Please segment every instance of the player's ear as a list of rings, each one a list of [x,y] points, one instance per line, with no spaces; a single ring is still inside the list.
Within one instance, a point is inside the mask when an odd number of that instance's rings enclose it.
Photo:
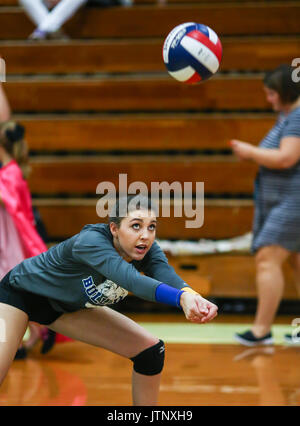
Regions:
[[[109,223],[110,230],[113,236],[117,236],[118,227],[116,223],[112,222]]]

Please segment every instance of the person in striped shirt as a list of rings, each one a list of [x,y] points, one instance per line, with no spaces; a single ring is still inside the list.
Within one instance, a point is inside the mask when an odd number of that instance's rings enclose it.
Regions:
[[[274,111],[278,113],[278,118],[275,124],[258,146],[236,140],[231,141],[233,151],[240,160],[251,160],[258,164],[259,170],[255,184],[255,213],[254,217],[252,250],[255,254],[256,268],[256,281],[258,292],[258,305],[254,323],[251,329],[235,336],[240,343],[250,346],[273,343],[271,327],[283,294],[284,284],[283,264],[289,257],[293,262],[296,273],[300,278],[300,128],[300,83],[295,76],[295,69],[285,64],[266,74],[264,81],[264,88],[267,100],[271,104]],[[297,335],[285,335],[286,343],[300,343],[300,333]]]

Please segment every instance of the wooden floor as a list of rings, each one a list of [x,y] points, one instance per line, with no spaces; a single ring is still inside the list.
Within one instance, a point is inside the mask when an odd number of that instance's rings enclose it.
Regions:
[[[253,349],[231,344],[183,344],[167,343],[166,362],[161,385],[159,405],[164,406],[221,406],[300,405],[300,347],[290,347],[277,345],[272,348]],[[24,361],[15,361],[0,391],[0,406],[124,406],[131,406],[131,362],[103,350],[77,342],[57,344],[47,356],[39,355],[39,347],[35,348],[29,358]],[[128,315],[139,322],[183,322],[181,315],[169,315]],[[252,318],[235,316],[231,317],[226,316],[217,318],[216,322],[226,322],[235,323],[251,322]],[[291,318],[283,317],[276,320],[282,324],[291,324]]]

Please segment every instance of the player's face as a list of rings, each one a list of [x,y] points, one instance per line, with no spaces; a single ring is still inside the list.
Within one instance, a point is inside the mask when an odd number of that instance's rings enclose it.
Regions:
[[[145,210],[141,209],[130,212],[121,222],[119,229],[113,222],[110,227],[113,237],[114,246],[119,253],[126,261],[137,260],[142,260],[151,247],[155,239],[156,233],[156,224],[157,226],[156,216],[154,212],[150,210]]]
[[[266,87],[264,87],[264,89],[266,96],[267,101],[272,105],[273,110],[277,112],[282,111],[283,107],[283,105],[281,101],[280,96],[275,90],[270,89]]]

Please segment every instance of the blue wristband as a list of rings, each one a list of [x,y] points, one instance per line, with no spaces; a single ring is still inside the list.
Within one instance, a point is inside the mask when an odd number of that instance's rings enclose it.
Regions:
[[[180,304],[180,300],[181,294],[185,291],[170,286],[166,284],[162,283],[156,288],[155,299],[156,301],[162,303],[181,308]]]

